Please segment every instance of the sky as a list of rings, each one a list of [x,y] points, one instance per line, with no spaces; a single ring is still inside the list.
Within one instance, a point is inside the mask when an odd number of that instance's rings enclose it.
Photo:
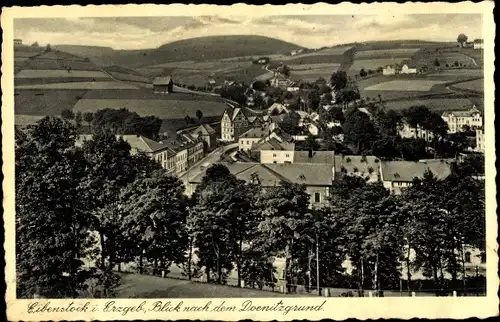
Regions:
[[[257,35],[266,36],[294,43],[301,46],[312,48],[364,41],[413,39],[437,41],[456,41],[458,33],[465,33],[471,40],[482,37],[482,22],[480,14],[417,14],[413,15],[369,15],[330,15],[264,16],[260,17],[250,16],[212,16],[130,17],[34,18],[19,18],[14,20],[14,37],[22,39],[24,43],[30,44],[36,41],[41,45],[71,44],[104,46],[116,49],[135,49],[154,48],[173,41],[196,37],[218,35]]]

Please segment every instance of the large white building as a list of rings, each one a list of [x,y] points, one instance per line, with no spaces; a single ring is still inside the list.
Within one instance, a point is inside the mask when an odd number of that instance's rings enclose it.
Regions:
[[[483,125],[483,118],[480,111],[474,106],[469,110],[447,111],[442,114],[442,118],[448,125],[448,133],[454,133],[459,132],[464,130],[465,126],[467,126],[471,129],[475,129]]]
[[[411,126],[407,123],[403,122],[399,128],[398,133],[401,138],[406,138],[423,139],[427,141],[431,141],[432,140],[434,136],[432,132],[424,129],[422,127],[418,126],[416,128]]]
[[[480,128],[476,129],[476,151],[479,152],[484,153],[485,151],[485,136],[483,128]]]

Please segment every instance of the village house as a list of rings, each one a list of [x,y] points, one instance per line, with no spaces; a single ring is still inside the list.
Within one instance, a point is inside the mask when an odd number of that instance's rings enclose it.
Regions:
[[[403,74],[416,74],[417,72],[417,68],[411,68],[407,66],[409,65],[405,64],[404,64],[401,69],[400,73]]]
[[[417,125],[417,127],[410,126],[408,123],[403,120],[403,121],[398,127],[398,135],[402,138],[406,138],[423,139],[429,142],[433,139],[434,135],[431,131],[424,129],[421,126]]]
[[[383,67],[382,74],[387,76],[388,75],[394,75],[396,74],[396,70],[391,66],[389,65],[384,68]]]
[[[328,204],[328,198],[330,197],[333,178],[332,166],[328,164],[288,164],[290,163],[278,164],[246,163],[233,163],[229,164],[223,163],[236,178],[251,183],[260,184],[263,189],[267,189],[279,186],[282,181],[294,183],[300,183],[305,185],[306,191],[310,197],[311,207],[317,207]],[[202,181],[206,170],[203,170],[200,174],[189,180],[189,186],[187,190],[187,195],[191,194]]]
[[[469,110],[445,111],[442,115],[443,120],[448,124],[448,133],[454,133],[464,131],[464,127],[468,127],[470,129],[475,129],[483,125],[483,118],[480,111],[474,106]]]
[[[482,127],[480,127],[476,129],[476,146],[475,150],[478,152],[484,153],[485,151],[485,136],[484,131]]]
[[[174,92],[173,91],[173,81],[171,76],[168,76],[164,77],[156,77],[153,82],[153,92],[156,93],[166,94]]]
[[[473,42],[473,48],[476,49],[484,49],[483,39],[475,39]]]
[[[278,164],[285,163],[292,163],[293,161],[295,146],[295,144],[290,142],[281,142],[273,137],[268,139],[264,139],[260,142],[254,145],[251,151],[251,155],[258,159],[262,163],[266,163],[270,164],[274,163]]]
[[[275,123],[266,123],[259,126],[254,127],[250,129],[239,137],[238,144],[238,151],[250,151],[253,145],[260,142],[265,140],[271,133],[276,127]]]
[[[289,86],[293,84],[294,83],[285,76],[278,72],[275,72],[273,77],[271,80],[271,86],[280,88],[285,89],[289,88],[287,87]]]
[[[391,191],[391,193],[397,194],[401,194],[404,189],[411,186],[415,178],[423,178],[426,171],[430,171],[440,180],[444,179],[451,174],[451,164],[453,163],[446,160],[435,160],[433,161],[425,162],[402,161],[380,161],[380,179],[382,182],[384,187]]]
[[[221,122],[221,141],[226,142],[232,142],[237,140],[241,134],[247,131],[251,128],[250,122],[249,122],[247,117],[241,108],[236,108],[232,109],[225,109]]]
[[[194,130],[190,132],[190,136],[195,139],[200,138],[204,141],[205,141],[207,146],[209,149],[213,149],[216,145],[217,139],[217,135],[215,129],[214,129],[208,124],[202,124]]]

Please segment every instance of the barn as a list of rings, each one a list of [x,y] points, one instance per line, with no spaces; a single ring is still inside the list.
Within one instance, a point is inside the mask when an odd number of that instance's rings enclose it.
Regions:
[[[158,77],[154,79],[153,86],[153,92],[156,93],[172,93],[173,91],[173,81],[171,76],[168,76],[164,77]]]

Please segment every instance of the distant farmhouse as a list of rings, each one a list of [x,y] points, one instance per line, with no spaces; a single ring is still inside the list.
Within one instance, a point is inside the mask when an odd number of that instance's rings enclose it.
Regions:
[[[388,75],[403,74],[414,74],[418,73],[417,68],[412,68],[407,65],[409,64],[403,64],[403,65],[400,70],[398,66],[394,65],[394,66],[389,65],[382,69],[382,74],[388,76]]]
[[[389,66],[384,67],[382,72],[384,76],[385,75],[395,75],[396,73],[395,67],[394,69],[393,67],[389,65]]]
[[[171,76],[168,76],[164,77],[158,77],[154,79],[153,86],[153,92],[156,93],[172,93],[173,91],[173,81]]]
[[[484,49],[483,43],[483,39],[475,39],[473,42],[473,48],[476,49]]]
[[[400,73],[403,74],[415,74],[417,73],[417,69],[415,68],[409,68],[407,64],[404,64],[401,69]]]

